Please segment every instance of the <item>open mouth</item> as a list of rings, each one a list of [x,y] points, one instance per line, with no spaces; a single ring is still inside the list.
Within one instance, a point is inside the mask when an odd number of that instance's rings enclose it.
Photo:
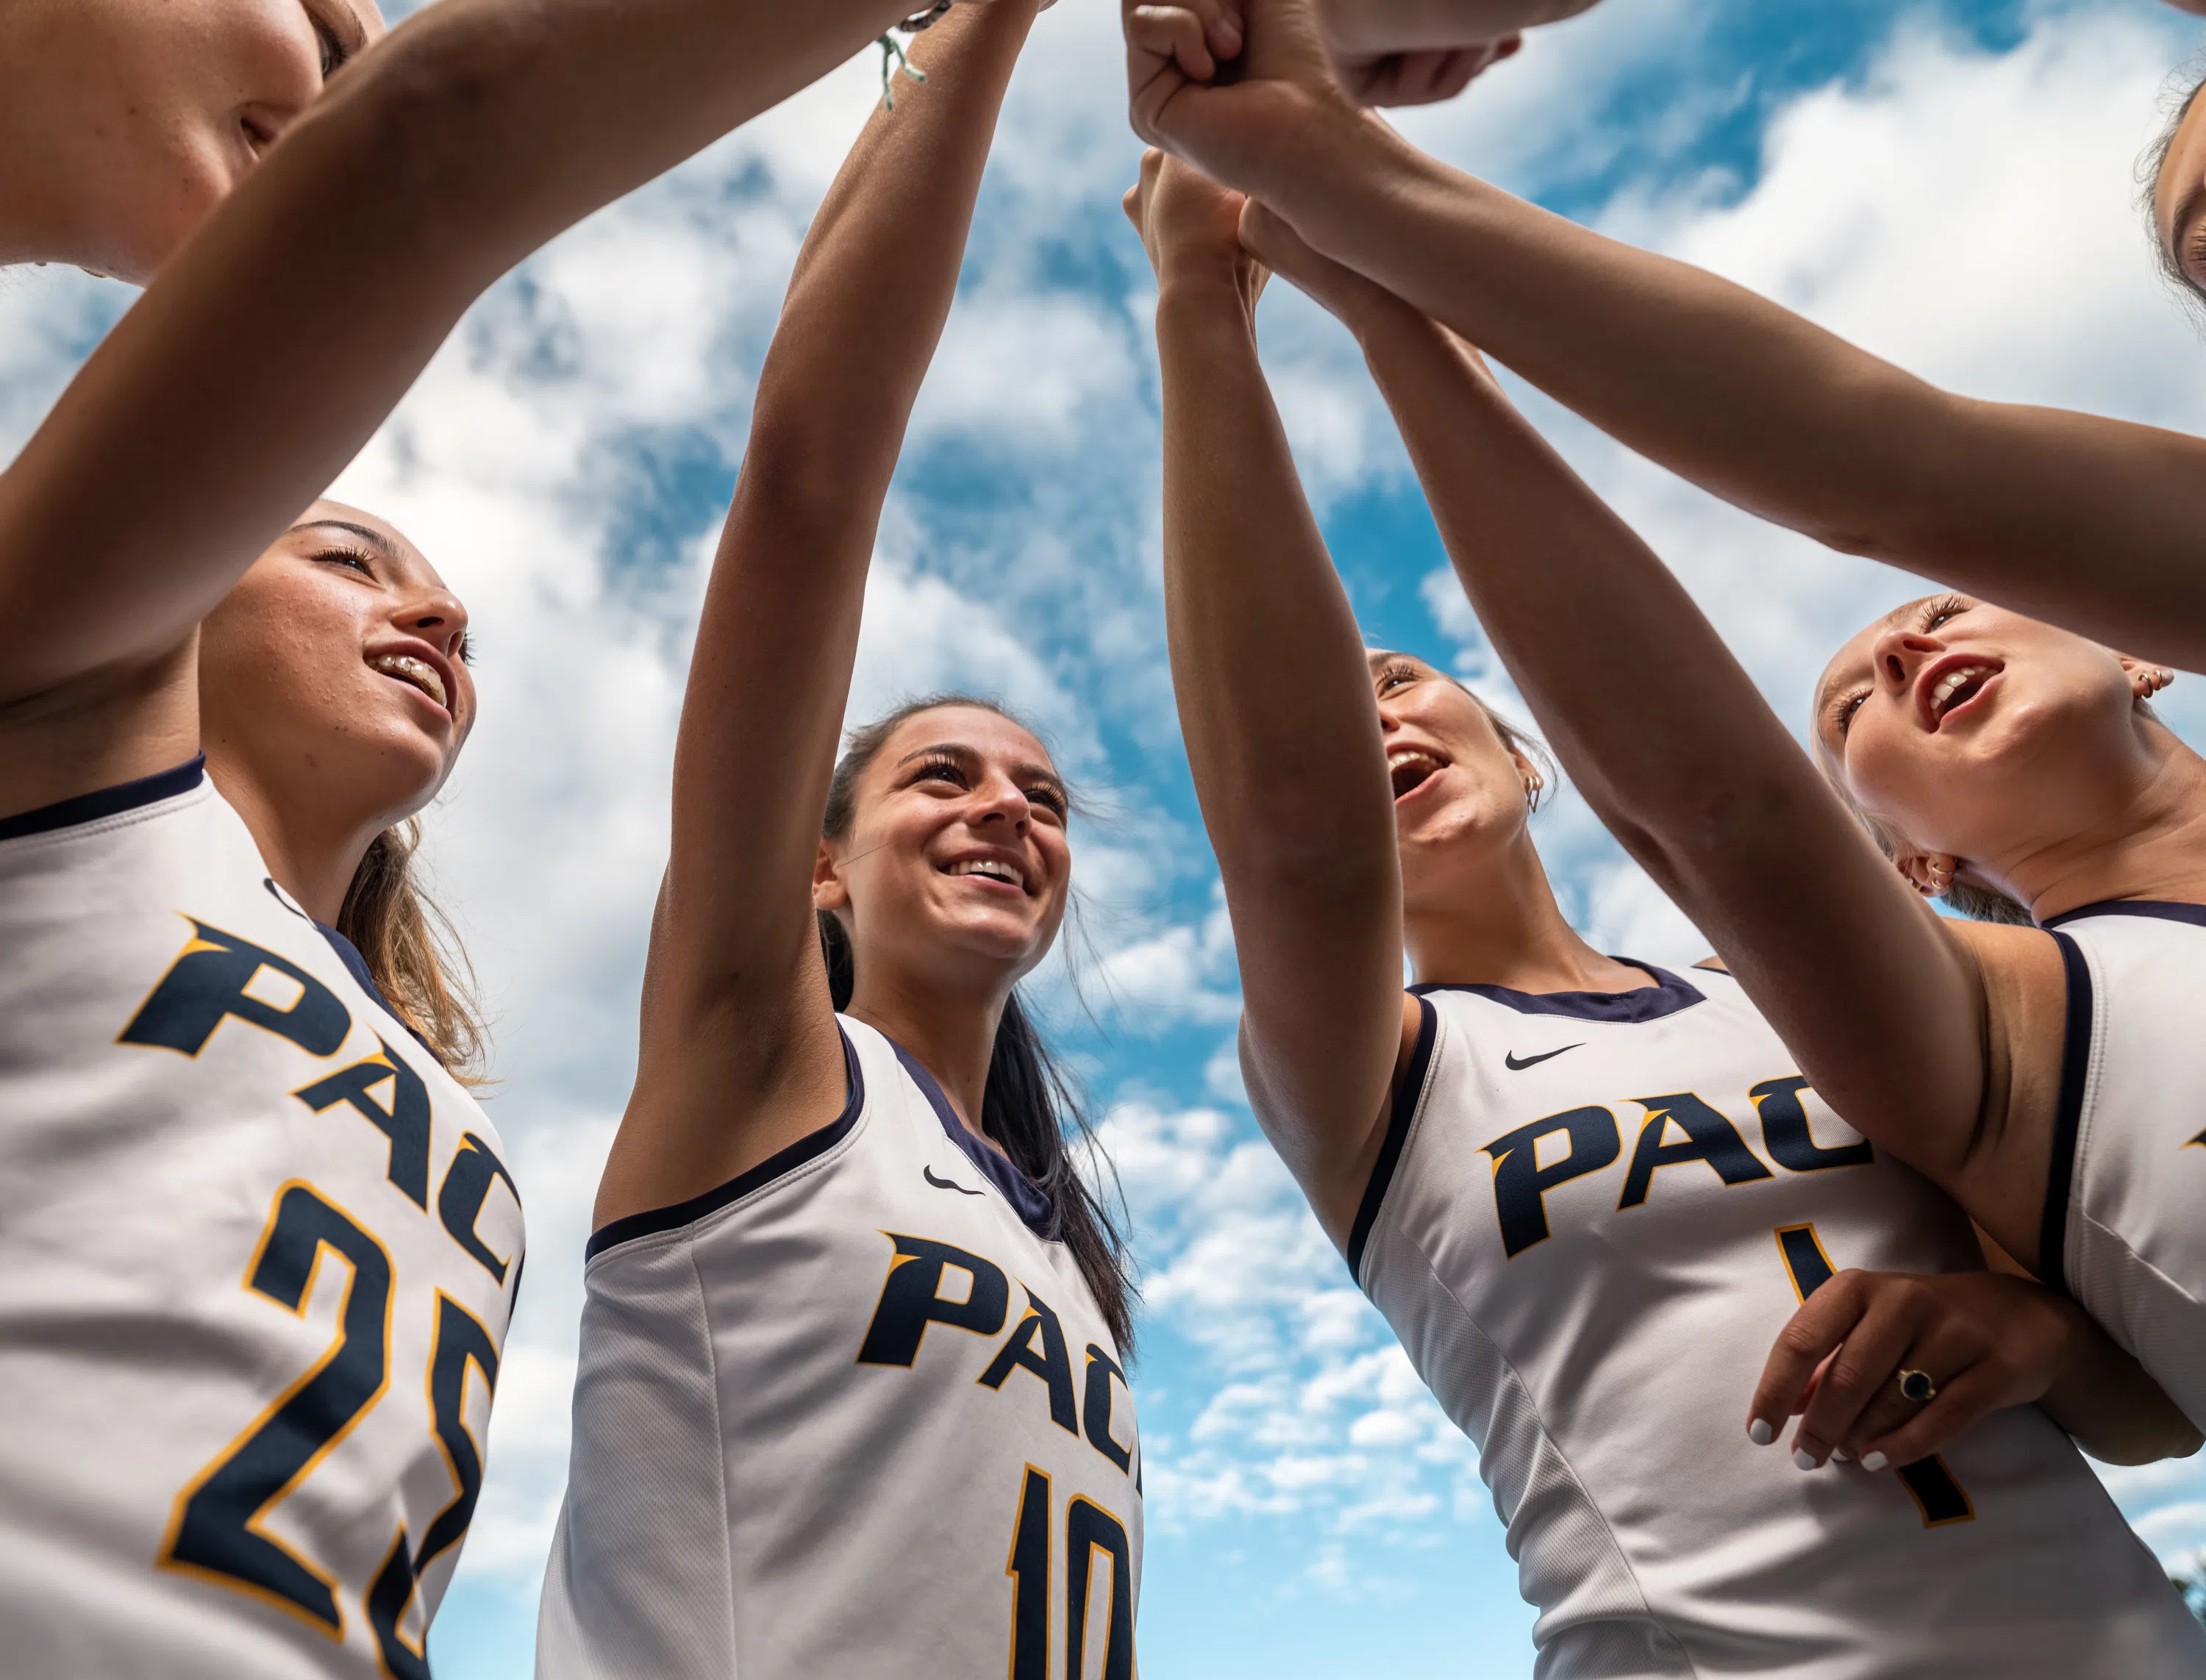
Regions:
[[[1398,801],[1412,793],[1443,767],[1441,762],[1419,749],[1400,748],[1389,753],[1387,766],[1394,796]]]
[[[416,688],[440,707],[450,711],[449,697],[443,677],[432,665],[414,657],[402,654],[383,654],[370,660],[371,668],[385,676]]]
[[[1998,662],[1957,661],[1941,666],[1927,676],[1921,705],[1926,727],[1935,733],[1946,718],[1977,698],[2002,668]]]
[[[1003,861],[990,859],[967,859],[945,866],[942,873],[953,876],[978,878],[1008,887],[1024,895],[1027,890],[1024,873],[1015,866]]]

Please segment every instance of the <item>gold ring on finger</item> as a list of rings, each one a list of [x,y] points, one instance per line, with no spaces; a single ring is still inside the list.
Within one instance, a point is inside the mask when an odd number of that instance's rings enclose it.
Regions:
[[[1896,1373],[1900,1391],[1906,1399],[1919,1403],[1928,1403],[1935,1397],[1937,1391],[1935,1384],[1928,1373],[1918,1370],[1901,1369]]]

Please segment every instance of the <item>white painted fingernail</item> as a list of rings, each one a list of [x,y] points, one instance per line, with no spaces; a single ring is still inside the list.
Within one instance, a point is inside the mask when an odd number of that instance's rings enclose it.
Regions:
[[[1872,1473],[1881,1471],[1886,1468],[1889,1462],[1887,1456],[1880,1451],[1874,1451],[1865,1456],[1860,1462],[1863,1469]]]
[[[1834,1449],[1832,1455],[1834,1460],[1840,1463],[1852,1463],[1850,1455],[1841,1449]]]
[[[1774,1440],[1774,1431],[1771,1424],[1764,1419],[1756,1418],[1750,1422],[1749,1429],[1750,1438],[1755,1445],[1763,1446],[1770,1445]]]
[[[1792,1456],[1796,1467],[1804,1471],[1811,1471],[1817,1468],[1817,1462],[1814,1456],[1804,1448],[1796,1448]]]

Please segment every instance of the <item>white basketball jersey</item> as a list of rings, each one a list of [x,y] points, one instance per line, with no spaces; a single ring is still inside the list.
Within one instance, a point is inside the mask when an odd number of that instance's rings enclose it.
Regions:
[[[2120,1345],[2134,1355],[2196,1424],[2206,1428],[2206,1042],[2199,1001],[2206,986],[2206,905],[2121,900],[2051,918],[2068,976],[2066,1034],[2053,1161],[2041,1245],[2051,1282],[2064,1286]]]
[[[1053,1240],[1047,1199],[959,1123],[932,1076],[879,1032],[843,1020],[850,1096],[842,1117],[713,1192],[666,1210],[613,1222],[590,1242],[569,1483],[546,1580],[536,1662],[540,1680],[1131,1680],[1142,1532],[1141,1451],[1119,1355],[1069,1250]]]
[[[2125,1680],[2206,1674],[2206,1640],[2070,1442],[2035,1408],[1998,1413],[1939,1458],[1879,1474],[1840,1463],[1803,1474],[1783,1444],[1757,1448],[1745,1433],[1749,1402],[1776,1336],[1806,1293],[1845,1268],[1927,1272],[1982,1268],[1969,1224],[1928,1182],[1874,1151],[1808,1090],[1775,1035],[1728,976],[1696,969],[1690,980],[1650,968],[1659,986],[1627,993],[1530,995],[1489,986],[1421,986],[1423,1027],[1350,1242],[1350,1265],[1447,1413],[1476,1445],[1535,1623],[1541,1680],[1735,1676],[1766,1680]]]
[[[274,887],[247,827],[194,765],[0,823],[0,1670],[13,1680],[291,1680],[426,1676],[425,1629],[450,1578],[479,1492],[492,1385],[522,1261],[521,1209],[483,1113],[374,994],[359,956]]]

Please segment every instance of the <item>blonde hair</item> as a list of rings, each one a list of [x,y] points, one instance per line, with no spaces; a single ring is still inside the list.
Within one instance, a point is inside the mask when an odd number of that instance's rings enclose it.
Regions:
[[[396,1015],[422,1040],[460,1083],[472,1087],[486,1082],[481,1063],[488,1045],[474,972],[450,920],[429,897],[418,879],[415,861],[421,839],[420,820],[412,818],[379,834],[361,859],[339,912],[336,928],[358,949],[379,991]]]

